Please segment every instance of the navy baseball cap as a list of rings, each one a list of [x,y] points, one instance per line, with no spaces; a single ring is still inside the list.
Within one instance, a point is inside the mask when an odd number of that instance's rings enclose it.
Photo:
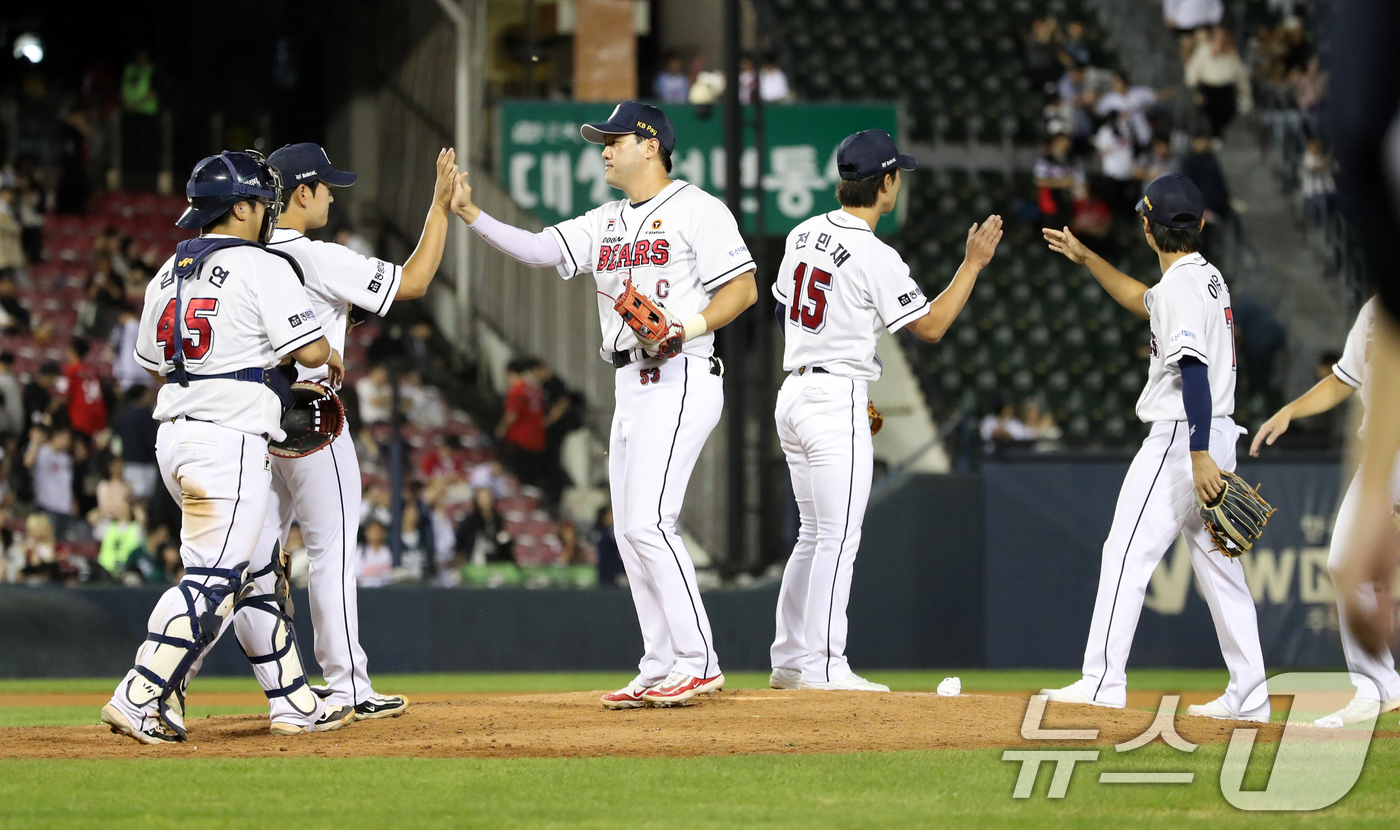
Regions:
[[[1184,176],[1172,173],[1160,176],[1149,183],[1142,198],[1136,205],[1136,210],[1141,211],[1152,221],[1170,228],[1183,229],[1199,227],[1205,208],[1203,195],[1195,183]]]
[[[662,110],[654,106],[635,101],[625,101],[617,106],[606,122],[585,124],[580,128],[583,138],[590,143],[605,144],[607,135],[618,135],[635,134],[644,139],[657,139],[661,147],[668,152],[673,152],[675,141],[674,130],[668,118]]]
[[[853,134],[842,141],[837,150],[837,164],[840,178],[847,180],[858,180],[890,172],[895,167],[905,170],[917,170],[917,160],[911,155],[899,153],[893,140],[887,132],[875,128]]]
[[[300,184],[309,184],[318,180],[330,186],[342,187],[352,185],[357,179],[356,174],[335,168],[331,163],[324,149],[315,143],[306,142],[284,146],[269,157],[268,162],[278,169],[282,177],[284,187],[293,188]]]

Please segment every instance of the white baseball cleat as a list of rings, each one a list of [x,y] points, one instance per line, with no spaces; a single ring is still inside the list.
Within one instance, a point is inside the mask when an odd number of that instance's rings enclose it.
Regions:
[[[604,708],[615,710],[642,708],[648,705],[641,695],[652,688],[634,680],[625,687],[617,691],[601,696],[601,702]]]
[[[323,715],[314,723],[307,725],[301,725],[282,722],[273,722],[269,728],[272,733],[278,735],[293,735],[340,730],[355,719],[355,708],[351,706],[327,706]]]
[[[643,692],[641,696],[644,701],[651,704],[664,707],[682,706],[698,695],[722,690],[724,685],[724,677],[721,673],[708,678],[701,678],[688,675],[683,672],[673,670],[662,683]]]
[[[138,729],[122,711],[113,704],[107,703],[101,711],[101,721],[110,727],[112,733],[126,736],[142,744],[153,745],[180,742],[180,737],[160,724],[148,730]]]
[[[1223,702],[1223,698],[1218,698],[1206,704],[1192,705],[1187,707],[1185,714],[1216,719],[1254,722],[1259,723],[1268,723],[1270,719],[1269,714],[1269,708],[1267,703],[1253,714],[1247,715],[1238,714],[1229,710]]]
[[[828,682],[801,681],[800,688],[806,690],[837,690],[883,692],[889,692],[890,688],[886,685],[870,682],[851,671],[845,675]]]
[[[1341,710],[1313,721],[1314,726],[1324,728],[1339,728],[1372,719],[1380,715],[1400,708],[1400,697],[1390,699],[1385,704],[1357,696]]]
[[[1039,695],[1048,701],[1055,702],[1098,706],[1108,708],[1123,708],[1123,706],[1099,702],[1093,699],[1083,692],[1078,682],[1058,689],[1042,689]]]
[[[778,668],[773,668],[770,677],[770,688],[778,690],[796,690],[801,688],[801,671],[796,669]]]

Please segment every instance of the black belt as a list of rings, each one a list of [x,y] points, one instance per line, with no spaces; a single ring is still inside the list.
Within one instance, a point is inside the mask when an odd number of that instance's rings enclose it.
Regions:
[[[260,368],[248,368],[237,371],[213,374],[198,374],[186,372],[185,376],[188,381],[220,379],[251,382],[260,384],[264,382],[265,370]]]
[[[799,376],[809,372],[823,374],[830,374],[829,371],[822,367],[818,366],[802,366],[795,370],[795,374]]]
[[[170,419],[171,423],[181,420],[191,421],[205,423],[216,423],[206,419],[200,419],[185,415],[178,415]]]
[[[623,368],[633,363],[648,359],[650,359],[642,348],[632,350],[611,352],[608,358],[615,368]],[[724,377],[724,364],[718,357],[709,357],[710,374],[720,377]]]

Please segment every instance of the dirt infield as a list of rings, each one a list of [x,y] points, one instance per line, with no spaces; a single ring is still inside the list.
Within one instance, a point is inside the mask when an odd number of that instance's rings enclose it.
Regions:
[[[213,716],[191,721],[189,744],[143,747],[100,726],[24,727],[0,730],[0,758],[113,758],[175,756],[212,757],[309,756],[332,757],[391,756],[428,757],[682,757],[767,753],[772,754],[1036,746],[1053,745],[1045,741],[1028,742],[1019,736],[1027,705],[1024,697],[981,695],[943,697],[927,693],[785,692],[762,690],[724,691],[680,709],[604,710],[597,703],[600,692],[503,696],[455,696],[451,699],[415,701],[406,716],[391,720],[360,722],[336,732],[287,738],[270,735],[265,715]],[[1154,712],[1050,703],[1043,722],[1043,728],[1098,728],[1097,744],[1120,743],[1142,734],[1154,720]],[[1237,723],[1182,716],[1177,718],[1177,732],[1191,743],[1226,743]],[[1258,740],[1278,741],[1283,727],[1260,724]]]

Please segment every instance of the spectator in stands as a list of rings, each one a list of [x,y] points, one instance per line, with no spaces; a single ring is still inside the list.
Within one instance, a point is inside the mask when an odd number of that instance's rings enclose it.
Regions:
[[[118,391],[124,393],[133,386],[147,386],[153,384],[153,377],[135,361],[134,350],[139,329],[139,315],[128,306],[124,305],[119,310],[117,320],[108,338],[108,346],[111,355],[112,375],[116,382]]]
[[[1206,225],[1203,231],[1203,252],[1209,259],[1218,244],[1223,224],[1232,214],[1229,192],[1221,164],[1214,152],[1211,133],[1200,133],[1193,139],[1192,150],[1182,161],[1181,174],[1194,182],[1202,193],[1206,210]]]
[[[384,524],[378,521],[372,520],[364,527],[364,541],[359,550],[357,569],[357,580],[360,587],[379,587],[392,584],[393,556],[387,542],[387,532]]]
[[[25,520],[25,531],[15,537],[9,548],[8,554],[9,566],[7,579],[11,582],[22,582],[33,585],[61,581],[61,572],[56,549],[56,538],[53,525],[44,513],[36,511]]]
[[[22,436],[27,427],[23,404],[23,392],[19,381],[14,373],[15,355],[10,352],[2,352],[0,356],[0,446],[4,445],[5,439]]]
[[[492,460],[477,465],[470,471],[468,482],[473,489],[487,489],[496,497],[505,496],[509,490],[509,479],[503,466],[499,460]]]
[[[1248,114],[1252,109],[1252,92],[1249,72],[1235,48],[1233,37],[1225,27],[1219,27],[1207,36],[1202,36],[1186,66],[1185,75],[1186,85],[1196,90],[1198,104],[1210,123],[1212,136],[1220,138],[1237,113]]]
[[[539,486],[546,444],[542,393],[529,372],[531,361],[517,359],[507,366],[507,391],[502,419],[496,429],[495,436],[501,443],[503,461],[510,467],[523,484]]]
[[[1223,19],[1224,9],[1222,0],[1162,0],[1164,24],[1177,32],[1180,43],[1182,62],[1187,62],[1195,45],[1198,29],[1217,27]]]
[[[121,581],[129,566],[134,564],[132,557],[141,555],[137,552],[142,550],[144,542],[140,524],[128,513],[107,523],[100,538],[101,542],[97,563],[112,581]]]
[[[365,526],[371,522],[378,522],[387,527],[392,521],[391,503],[391,495],[388,487],[384,483],[376,482],[364,490],[360,511],[360,525]]]
[[[51,423],[53,414],[61,409],[64,401],[53,393],[62,373],[57,364],[51,361],[42,363],[37,374],[24,387],[22,400],[25,412],[25,420],[28,425],[47,425]]]
[[[1303,206],[1305,219],[1313,226],[1321,226],[1330,212],[1336,188],[1333,172],[1333,162],[1330,154],[1324,148],[1321,140],[1314,136],[1308,140],[1307,149],[1300,160],[1298,173],[1300,194]]]
[[[0,192],[0,277],[11,277],[26,264],[22,241],[22,230],[19,222],[14,189],[10,187],[1,187]]]
[[[447,488],[444,481],[438,480],[425,489],[422,502],[425,507],[425,523],[431,531],[436,586],[451,587],[460,583],[462,565],[466,563],[465,557],[458,557],[456,550],[456,532],[447,505]]]
[[[47,210],[46,206],[47,196],[36,172],[18,176],[16,180],[16,200],[17,218],[21,228],[21,244],[28,264],[36,264],[42,260],[44,219]]]
[[[68,363],[63,370],[62,377],[55,386],[56,392],[64,401],[67,408],[69,424],[75,430],[90,437],[107,427],[107,411],[101,383],[102,374],[98,368],[86,362],[91,347],[85,339],[75,337],[70,342],[68,353]]]
[[[180,546],[172,540],[160,545],[158,558],[161,565],[161,583],[169,585],[177,584],[183,579],[184,571],[183,561],[180,551]]]
[[[593,542],[597,555],[598,586],[609,588],[622,587],[621,581],[625,576],[625,570],[616,540],[611,506],[603,506],[598,512],[594,523]]]
[[[579,542],[577,528],[571,519],[562,519],[557,523],[556,534],[559,544],[559,548],[556,559],[556,564],[563,566],[586,565],[589,559],[588,550]]]
[[[72,108],[61,117],[60,127],[58,183],[55,192],[55,204],[57,212],[72,215],[81,215],[85,213],[91,186],[88,174],[89,147],[94,131],[83,108]]]
[[[113,271],[110,256],[105,254],[98,258],[95,272],[91,275],[85,294],[85,307],[80,315],[80,328],[96,339],[105,339],[117,323],[120,313],[127,308],[126,301],[127,290],[123,280]]]
[[[59,427],[47,435],[42,428],[34,427],[31,431],[28,449],[24,461],[34,480],[34,504],[48,515],[53,529],[58,538],[65,538],[75,509],[73,481],[72,435],[66,427]]]
[[[1060,79],[1058,85],[1058,96],[1062,105],[1067,111],[1067,132],[1076,146],[1075,153],[1082,154],[1088,152],[1088,142],[1093,130],[1092,123],[1089,114],[1096,102],[1095,93],[1088,83],[1085,65],[1076,64],[1068,68]]]
[[[11,336],[28,334],[31,326],[31,316],[29,310],[25,308],[18,295],[18,286],[12,273],[0,276],[0,333]]]
[[[125,407],[119,411],[114,424],[114,433],[120,441],[123,480],[130,488],[133,497],[143,502],[150,498],[156,486],[158,473],[155,451],[158,425],[152,416],[157,389],[147,386],[132,386],[125,391]]]
[[[342,226],[336,231],[334,236],[335,242],[344,246],[366,257],[374,257],[374,248],[365,236],[349,226]]]
[[[417,498],[411,497],[406,492],[400,523],[401,564],[405,573],[410,573],[421,579],[429,566],[428,558],[430,549],[434,548],[430,537],[429,528],[425,527]]]
[[[993,400],[991,410],[983,418],[979,425],[979,433],[984,443],[985,452],[994,452],[998,444],[1031,440],[1035,439],[1035,431],[1020,420],[1013,404],[1007,400],[999,397]]]
[[[1147,86],[1129,86],[1124,74],[1115,72],[1112,76],[1110,89],[1097,100],[1095,107],[1096,114],[1103,118],[1110,118],[1116,113],[1126,113],[1130,119],[1133,138],[1136,145],[1145,147],[1152,139],[1152,130],[1146,114],[1159,99],[1170,97],[1173,93],[1170,89],[1160,93]]]
[[[1083,20],[1071,20],[1066,25],[1064,35],[1059,44],[1059,48],[1065,57],[1062,61],[1068,65],[1089,66],[1092,62],[1091,55],[1085,41],[1086,26]]]
[[[657,74],[654,82],[653,93],[655,97],[666,103],[685,103],[688,99],[690,81],[683,69],[683,60],[677,55],[672,55],[666,60],[665,69]]]
[[[497,507],[494,496],[489,489],[481,488],[474,491],[472,511],[463,518],[456,531],[456,551],[459,556],[469,560],[476,565],[513,562],[513,538]]]
[[[1083,169],[1070,158],[1071,138],[1066,133],[1051,136],[1044,153],[1034,166],[1035,183],[1039,190],[1038,204],[1042,215],[1042,221],[1049,227],[1062,227],[1070,223],[1074,214],[1075,189],[1083,186],[1085,179]]]
[[[760,98],[764,103],[777,103],[787,101],[791,96],[790,86],[786,74],[771,55],[763,59],[758,78],[758,90]]]
[[[1057,25],[1054,18],[1046,17],[1033,19],[1029,34],[1025,41],[1024,58],[1027,77],[1033,89],[1043,90],[1057,82],[1062,72],[1062,68],[1057,57]]]
[[[1063,433],[1051,413],[1042,408],[1039,398],[1033,397],[1023,403],[1020,419],[1027,429],[1031,437],[1026,440],[1034,440],[1040,450],[1051,449],[1058,445]]]
[[[141,585],[158,585],[165,584],[165,577],[162,548],[168,544],[175,548],[178,560],[178,546],[171,544],[168,530],[163,526],[156,526],[144,535],[144,542],[131,553],[127,560],[126,571],[122,576],[122,583],[130,587],[137,587]]]
[[[360,418],[364,426],[390,422],[392,417],[392,409],[393,389],[390,383],[388,368],[381,363],[371,367],[368,373],[356,383],[355,390],[358,401]]]
[[[531,369],[535,383],[542,391],[545,429],[545,449],[542,464],[541,486],[550,504],[557,505],[565,488],[572,484],[561,463],[562,444],[567,435],[583,426],[581,406],[576,397],[544,362],[536,360]]]
[[[1277,391],[1273,376],[1276,357],[1287,341],[1287,332],[1267,305],[1247,295],[1235,294],[1231,297],[1235,337],[1238,347],[1242,372],[1247,390],[1252,394],[1267,394]]]
[[[1180,172],[1180,163],[1173,152],[1170,141],[1164,138],[1158,138],[1153,141],[1150,151],[1143,156],[1139,163],[1136,175],[1145,191],[1146,184],[1162,175]]]
[[[424,384],[418,371],[410,371],[403,374],[399,385],[401,409],[409,423],[423,429],[441,429],[447,426],[448,419],[448,409],[439,389]]]
[[[154,67],[147,49],[139,49],[134,58],[124,69],[121,82],[121,96],[125,112],[122,119],[122,156],[124,171],[132,181],[124,182],[129,187],[134,185],[148,189],[154,185],[153,175],[158,168],[161,145],[158,118],[160,104]]]
[[[1095,137],[1095,148],[1099,155],[1104,182],[1104,197],[1113,215],[1122,217],[1132,213],[1138,197],[1140,188],[1135,177],[1134,142],[1130,112],[1120,110],[1113,113],[1100,127]]]
[[[462,478],[465,472],[461,467],[457,453],[461,447],[460,439],[453,434],[434,438],[434,449],[422,454],[418,467],[418,474],[422,479],[432,481],[441,480],[446,481]]]
[[[86,524],[85,517],[97,507],[97,488],[102,478],[106,448],[96,440],[80,432],[72,432],[72,446],[70,451],[73,461],[74,515],[81,518],[71,527],[70,538],[87,541],[92,529]],[[108,434],[102,433],[98,437],[105,438]]]
[[[758,75],[753,60],[747,56],[743,56],[740,61],[739,88],[739,96],[741,104],[751,104],[758,85]]]

